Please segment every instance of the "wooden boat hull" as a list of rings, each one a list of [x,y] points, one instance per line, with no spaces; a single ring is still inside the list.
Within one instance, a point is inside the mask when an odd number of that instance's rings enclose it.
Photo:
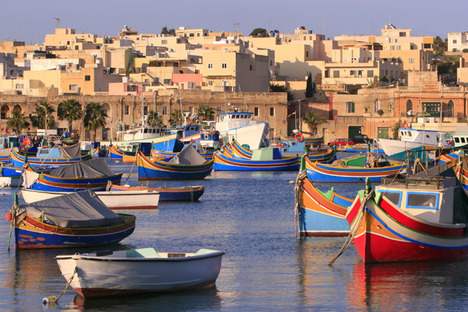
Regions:
[[[96,228],[66,228],[54,226],[43,222],[38,219],[27,216],[18,216],[18,221],[15,227],[15,249],[33,249],[64,248],[89,247],[111,244],[119,242],[133,233],[135,226],[135,216],[120,214],[123,223],[111,226]]]
[[[296,156],[288,157],[283,159],[269,160],[256,160],[235,158],[228,155],[218,150],[214,155],[214,163],[215,161],[214,169],[217,171],[287,171],[298,170],[300,166],[300,158]]]
[[[34,167],[38,167],[53,166],[55,167],[62,166],[90,159],[92,157],[87,153],[82,153],[81,157],[77,158],[42,158],[31,156],[27,156],[27,162],[29,166]],[[19,167],[23,166],[26,159],[24,155],[19,153],[13,149],[11,151],[11,161],[15,167]]]
[[[112,145],[108,147],[108,153],[110,158],[113,159],[122,159],[123,157],[123,152],[118,149],[118,148],[113,145]]]
[[[158,192],[138,191],[130,191],[126,192],[116,191],[96,191],[95,193],[104,204],[111,209],[157,209],[159,201],[160,195]],[[39,191],[28,189],[22,189],[21,193],[25,202],[30,203],[68,194],[68,192],[55,192]]]
[[[299,232],[299,236],[334,237],[339,236],[347,236],[349,233],[349,226],[345,216],[347,212],[347,208],[352,204],[353,200],[340,195],[334,192],[333,188],[327,192],[323,192],[317,189],[306,176],[300,180],[296,195],[299,202],[299,224],[298,228]]]
[[[358,227],[353,241],[359,254],[364,262],[422,261],[429,260],[437,260],[459,258],[468,255],[468,237],[465,236],[466,224],[453,224],[431,223],[403,212],[385,197],[374,194],[365,204],[363,208],[360,208],[364,200],[364,194],[361,190],[359,195],[351,206],[346,217],[350,225]],[[361,212],[364,216],[359,219]]]
[[[119,173],[115,175],[110,177],[84,178],[64,178],[54,177],[46,174],[42,174],[35,182],[30,188],[36,190],[58,192],[72,192],[92,188],[98,190],[104,190],[109,181],[114,184],[119,184],[122,178],[123,173]]]
[[[176,187],[162,187],[154,188],[143,186],[131,186],[113,185],[111,190],[134,191],[143,190],[152,191],[156,191],[160,193],[159,201],[197,201],[203,195],[205,188],[204,186],[198,186]]]
[[[202,179],[206,178],[211,172],[213,168],[213,160],[207,161],[200,165],[185,165],[173,164],[155,159],[151,159],[145,156],[140,152],[137,158],[137,164],[138,180],[179,180]]]
[[[55,257],[64,278],[68,280],[75,274],[70,285],[84,298],[100,297],[134,293],[168,292],[213,287],[220,273],[222,257],[224,252],[208,250],[201,250],[195,254],[175,253],[160,253],[150,257],[145,257],[123,254],[133,252],[132,250],[115,252],[115,255],[100,256],[96,254],[61,256]],[[74,272],[77,267],[77,273]]]
[[[383,177],[386,177],[400,173],[407,168],[407,164],[401,164],[382,167],[352,167],[334,166],[329,164],[325,164],[313,162],[306,158],[306,163],[307,175],[310,180],[314,182],[358,182],[363,183],[368,179],[372,182],[380,182]]]

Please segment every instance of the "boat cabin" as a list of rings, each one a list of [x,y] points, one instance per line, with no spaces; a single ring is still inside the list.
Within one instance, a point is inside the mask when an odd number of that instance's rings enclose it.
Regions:
[[[423,130],[407,128],[400,128],[399,131],[401,141],[420,143],[424,145],[439,146],[439,145],[444,146],[449,146],[445,138],[445,134],[437,131],[431,130]]]
[[[253,122],[252,118],[253,114],[252,112],[230,112],[226,113],[222,113],[217,117],[216,130],[220,131],[221,133],[230,129],[246,126]]]
[[[154,127],[146,126],[145,127],[141,127],[124,131],[121,131],[117,132],[118,135],[122,135],[121,140],[126,141],[131,141],[145,139],[152,138],[160,136],[167,135],[167,130],[158,127]]]
[[[401,182],[386,184],[387,179],[383,179],[383,183],[374,189],[381,193],[396,206],[405,212],[429,222],[437,223],[454,224],[454,199],[455,189],[458,188],[455,177],[451,177],[438,180],[429,178],[412,181]]]

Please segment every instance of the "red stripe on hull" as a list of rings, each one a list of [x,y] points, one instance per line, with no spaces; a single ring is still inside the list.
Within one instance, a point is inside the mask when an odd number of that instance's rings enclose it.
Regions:
[[[424,246],[410,242],[397,241],[388,239],[384,237],[367,232],[355,238],[354,243],[360,256],[364,262],[385,262],[408,261],[414,261],[437,260],[450,259],[459,258],[468,255],[468,248],[454,249],[443,249]]]

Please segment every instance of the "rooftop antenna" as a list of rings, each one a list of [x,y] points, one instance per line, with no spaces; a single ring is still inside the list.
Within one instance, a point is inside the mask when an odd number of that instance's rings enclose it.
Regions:
[[[60,18],[54,18],[56,21],[56,25],[57,23],[56,28],[59,28],[60,20]]]
[[[235,33],[238,33],[239,31],[239,23],[234,23]]]

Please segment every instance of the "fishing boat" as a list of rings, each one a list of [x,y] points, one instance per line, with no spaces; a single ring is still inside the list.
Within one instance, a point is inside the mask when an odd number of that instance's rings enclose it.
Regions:
[[[138,180],[169,180],[192,179],[203,179],[209,175],[213,168],[213,160],[207,160],[198,153],[192,145],[187,145],[183,150],[169,160],[168,161],[147,157],[140,152],[138,153],[137,162]]]
[[[36,156],[31,156],[19,151],[15,148],[11,149],[11,161],[15,167],[19,167],[23,166],[27,162],[29,166],[34,167],[47,167],[45,166],[54,167],[63,166],[87,160],[91,158],[91,155],[86,151],[82,151],[80,143],[69,146],[43,147],[37,149]]]
[[[116,295],[125,295],[139,293],[168,292],[196,289],[206,289],[214,286],[219,275],[224,252],[206,249],[199,249],[196,253],[176,252],[166,252],[156,251],[153,247],[137,249],[67,255],[60,255],[55,258],[63,276],[80,295],[85,298],[102,297]]]
[[[415,129],[404,127],[399,129],[400,139],[396,140],[379,138],[377,141],[379,146],[380,146],[388,157],[399,159],[406,159],[407,155],[405,151],[412,150],[427,146],[438,147],[450,147],[450,146],[445,137],[445,133],[439,132],[440,131]]]
[[[459,185],[452,169],[447,169],[447,164],[441,164],[427,170],[420,175],[409,175],[403,180],[383,180],[382,184],[372,189],[369,185],[358,193],[346,216],[354,243],[361,258],[366,262],[416,261],[451,259],[463,257],[468,254],[468,238],[466,234],[466,230],[468,219],[468,197]]]
[[[94,158],[101,157],[106,157],[107,155],[107,150],[102,148],[99,146],[98,146],[93,149],[93,156]]]
[[[217,171],[282,171],[295,170],[299,169],[300,164],[299,163],[300,158],[297,156],[289,156],[283,157],[278,148],[267,147],[251,151],[242,146],[235,140],[230,145],[226,145],[220,150],[215,152],[214,159],[214,169]]]
[[[267,123],[253,120],[253,113],[245,111],[234,111],[220,114],[217,118],[215,129],[219,132],[220,136],[224,138],[226,142],[224,143],[231,142],[233,139],[243,145],[247,145],[252,151],[268,145],[267,137],[269,128]]]
[[[407,163],[395,162],[388,162],[386,159],[373,157],[368,159],[367,166],[364,165],[364,161],[369,157],[365,155],[357,155],[335,161],[331,164],[320,163],[311,161],[309,157],[306,157],[306,166],[308,178],[315,183],[320,182],[356,182],[363,183],[368,179],[372,182],[379,182],[382,178],[399,174],[404,172],[407,167]],[[360,160],[361,164],[358,164]]]
[[[185,146],[181,146],[181,149],[178,150],[173,152],[169,151],[163,151],[157,150],[153,148],[150,153],[151,157],[155,157],[161,159],[167,159],[167,160],[177,155],[184,147]],[[199,143],[194,142],[196,143],[191,143],[195,148],[199,154],[207,160],[212,160],[213,158],[214,153],[214,149],[209,149],[205,148]]]
[[[295,193],[296,197],[296,218],[298,235],[302,237],[312,236],[319,237],[332,237],[345,236],[349,235],[349,226],[345,217],[349,206],[353,203],[353,199],[341,195],[336,193],[333,187],[325,192],[318,189],[308,178],[305,169],[298,174],[296,181]]]
[[[11,222],[15,232],[15,249],[71,248],[96,246],[116,243],[131,235],[135,227],[135,216],[127,214],[117,214],[108,208],[97,196],[92,190],[76,192],[53,198],[23,205],[15,205],[5,218]]]
[[[103,158],[96,158],[45,171],[39,172],[27,165],[23,173],[24,183],[24,188],[47,191],[72,192],[85,189],[105,190],[108,183],[119,184],[121,180],[123,173],[114,173]]]
[[[106,149],[108,150],[108,154],[110,159],[115,159],[120,160],[118,159],[123,159],[123,155],[124,153],[117,147],[113,145],[111,145]]]
[[[362,144],[356,144],[352,145],[346,144],[346,152],[361,153],[365,153],[370,152],[376,154],[380,154],[385,153],[383,149],[378,147],[379,146],[376,147],[369,144],[364,144],[360,143]]]
[[[139,190],[127,191],[125,192],[109,190],[95,192],[98,197],[105,205],[111,209],[157,209],[160,196],[159,192],[155,191]],[[21,195],[26,203],[33,203],[38,201],[65,195],[70,193],[68,192],[57,192],[28,189],[21,189]]]
[[[175,187],[166,187],[168,186],[160,187],[137,186],[121,185],[112,185],[110,190],[115,191],[140,191],[144,190],[150,192],[157,192],[160,194],[159,201],[198,201],[203,194],[205,190],[205,186],[197,186]]]

